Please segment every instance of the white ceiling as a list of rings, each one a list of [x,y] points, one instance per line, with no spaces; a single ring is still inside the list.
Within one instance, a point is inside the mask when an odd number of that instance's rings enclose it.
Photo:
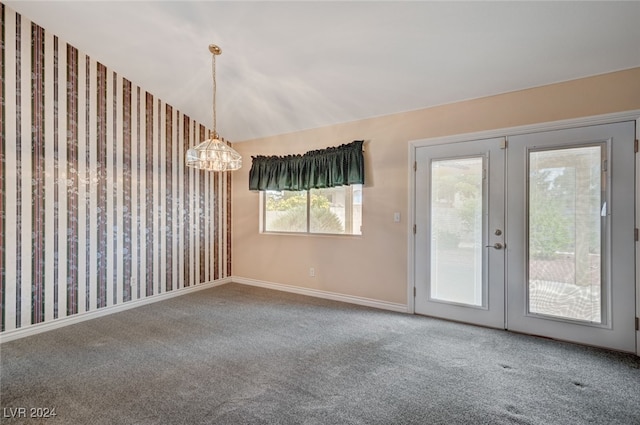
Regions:
[[[217,58],[217,127],[223,137],[234,142],[443,104],[640,66],[640,2],[407,2],[399,1],[287,2],[155,1],[151,2],[81,1],[5,1],[4,3],[196,120],[210,126],[212,121],[211,55],[207,46],[213,42],[222,48],[223,54]]]

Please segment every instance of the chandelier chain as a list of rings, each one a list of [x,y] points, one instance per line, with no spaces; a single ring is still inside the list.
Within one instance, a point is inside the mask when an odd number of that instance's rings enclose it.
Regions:
[[[212,54],[212,68],[213,90],[213,137],[218,138],[217,132],[216,111],[216,54]]]

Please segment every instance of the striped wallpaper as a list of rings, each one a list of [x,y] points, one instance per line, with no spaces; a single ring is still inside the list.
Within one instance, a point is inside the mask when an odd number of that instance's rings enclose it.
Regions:
[[[2,241],[0,257],[1,328],[3,332],[99,309],[227,277],[231,274],[230,243],[231,179],[229,174],[200,171],[183,166],[186,149],[205,139],[205,127],[4,5],[0,4],[2,38],[0,100],[1,117],[0,186],[0,237]]]

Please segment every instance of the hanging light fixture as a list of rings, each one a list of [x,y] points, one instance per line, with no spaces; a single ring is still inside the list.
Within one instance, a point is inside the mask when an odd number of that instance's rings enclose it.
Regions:
[[[212,55],[213,99],[213,129],[210,133],[209,138],[196,146],[188,150],[186,154],[186,165],[194,168],[212,171],[232,171],[241,168],[242,163],[240,154],[225,143],[224,139],[220,138],[216,126],[216,56],[221,54],[221,50],[217,45],[212,44],[208,47]]]

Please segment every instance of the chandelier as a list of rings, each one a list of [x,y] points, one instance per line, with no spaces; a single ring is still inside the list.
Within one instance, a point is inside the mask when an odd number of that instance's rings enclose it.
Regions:
[[[210,133],[209,138],[192,148],[187,150],[186,157],[186,165],[194,168],[211,171],[232,171],[241,168],[242,163],[240,154],[226,144],[217,132],[216,121],[216,56],[221,54],[221,50],[217,45],[211,44],[208,48],[212,54],[213,105],[213,129]]]

